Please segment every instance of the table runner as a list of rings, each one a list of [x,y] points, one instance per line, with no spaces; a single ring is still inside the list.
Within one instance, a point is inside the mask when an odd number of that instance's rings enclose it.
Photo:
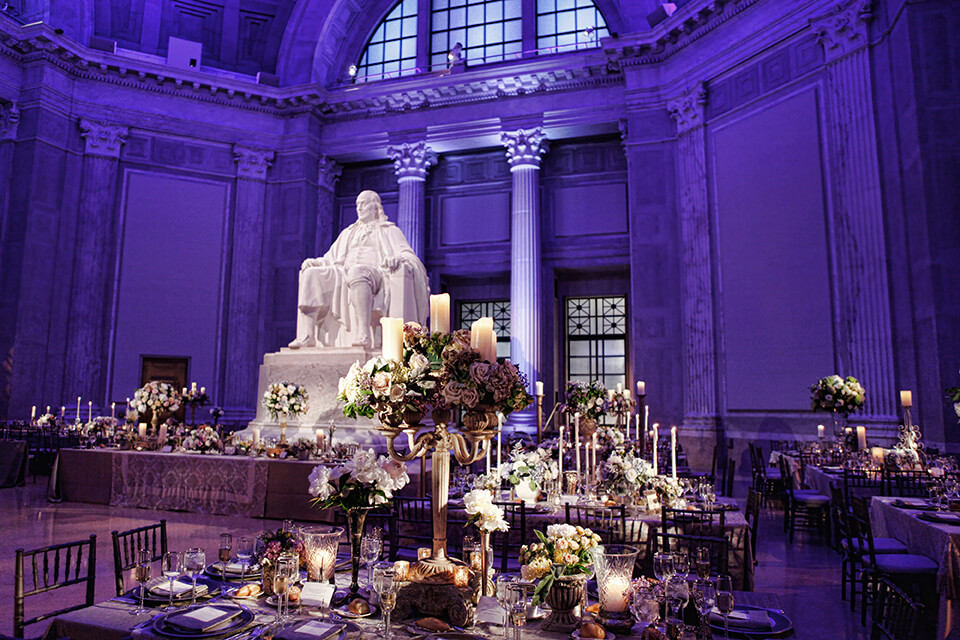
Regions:
[[[176,510],[223,515],[245,515],[251,517],[263,517],[267,484],[267,461],[223,456],[207,456],[199,454],[187,454],[132,452],[117,452],[112,456],[113,474],[110,505],[115,506],[127,506],[156,509]]]

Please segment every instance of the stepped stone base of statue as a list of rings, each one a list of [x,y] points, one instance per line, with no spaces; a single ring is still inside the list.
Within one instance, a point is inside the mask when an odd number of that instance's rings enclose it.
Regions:
[[[266,354],[259,373],[256,417],[241,434],[251,438],[253,428],[260,428],[262,437],[280,438],[280,419],[274,420],[262,405],[262,397],[269,384],[276,382],[289,382],[302,385],[307,389],[309,409],[305,415],[287,418],[287,442],[295,442],[299,437],[316,441],[316,429],[322,429],[324,437],[328,437],[328,427],[332,421],[336,426],[333,443],[351,442],[385,451],[385,439],[373,429],[378,423],[374,420],[362,418],[356,420],[344,417],[341,403],[337,398],[339,380],[346,375],[352,364],[359,361],[362,365],[377,353],[360,347],[315,347],[294,349],[284,348],[278,352]]]

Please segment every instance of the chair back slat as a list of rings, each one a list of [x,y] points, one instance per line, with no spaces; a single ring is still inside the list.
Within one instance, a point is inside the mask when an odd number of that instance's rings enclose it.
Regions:
[[[920,637],[920,623],[923,605],[913,601],[898,587],[886,577],[881,577],[878,586],[878,597],[874,607],[872,637],[876,640],[883,638],[890,640],[911,640]]]
[[[717,575],[729,574],[729,540],[723,536],[704,536],[681,534],[658,532],[654,538],[654,552],[663,551],[673,553],[687,553],[691,558],[691,563],[694,562],[694,552],[701,547],[705,547],[710,550],[711,564]]]
[[[158,523],[144,526],[121,532],[116,531],[112,532],[114,562],[114,570],[117,594],[119,596],[125,593],[124,572],[134,568],[137,563],[137,553],[139,549],[149,549],[152,562],[160,561],[167,550],[167,540],[166,519]]]
[[[567,503],[565,507],[566,522],[573,525],[588,528],[599,535],[604,544],[627,544],[626,511],[625,505],[603,506],[576,505]]]
[[[14,599],[14,636],[22,639],[25,626],[71,611],[93,605],[95,596],[96,552],[96,535],[91,535],[88,540],[55,545],[27,551],[23,549],[16,549]],[[29,619],[25,618],[25,598],[86,582],[86,592],[83,604],[76,604],[38,615]],[[30,570],[29,587],[26,572],[28,566]]]

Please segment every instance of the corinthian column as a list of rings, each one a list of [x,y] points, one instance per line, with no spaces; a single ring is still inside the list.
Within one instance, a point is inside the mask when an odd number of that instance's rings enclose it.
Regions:
[[[274,156],[274,152],[238,145],[234,146],[234,157],[237,164],[237,178],[236,201],[233,235],[229,300],[226,320],[227,336],[225,392],[225,405],[244,414],[252,399],[257,402],[258,341],[260,317],[260,288],[263,247],[266,174]],[[241,418],[253,418],[253,412]]]
[[[548,150],[548,141],[540,127],[528,132],[523,130],[501,134],[512,176],[511,235],[511,360],[526,377],[528,382],[528,392],[532,393],[541,368],[541,280],[539,182],[540,159]],[[517,418],[516,423],[530,423],[523,418],[533,418],[525,415]]]
[[[128,133],[127,127],[89,121],[81,118],[79,125],[85,143],[76,235],[72,292],[69,302],[70,307],[64,391],[67,396],[83,396],[98,404],[105,401],[105,334],[107,287],[107,257],[110,253],[109,245],[115,234],[114,204],[120,151]]]
[[[831,12],[812,21],[812,27],[824,49],[826,61],[827,120],[826,143],[831,170],[829,186],[831,199],[832,233],[835,242],[838,309],[835,329],[838,339],[838,363],[842,374],[856,376],[868,391],[864,411],[867,422],[884,423],[892,430],[897,422],[891,321],[885,240],[868,45],[869,0],[856,0],[838,6]]]
[[[718,413],[716,386],[716,352],[713,328],[713,294],[709,239],[711,226],[709,216],[704,121],[706,90],[702,82],[666,105],[677,125],[677,173],[681,237],[683,322],[682,330],[683,346],[684,426],[709,431],[715,427]]]
[[[423,142],[415,144],[405,144],[387,149],[388,156],[393,160],[399,188],[398,226],[403,233],[411,247],[420,259],[424,262],[425,236],[425,182],[427,170],[437,162],[436,154]]]

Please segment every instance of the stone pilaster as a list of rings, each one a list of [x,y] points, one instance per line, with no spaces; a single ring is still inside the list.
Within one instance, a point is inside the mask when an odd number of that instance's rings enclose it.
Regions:
[[[536,128],[530,131],[519,130],[515,132],[500,134],[512,175],[511,229],[511,360],[528,379],[528,392],[533,392],[541,367],[541,256],[539,182],[540,159],[548,151],[548,142],[542,129]],[[525,414],[514,421],[522,424]]]
[[[698,83],[684,94],[667,102],[667,110],[677,125],[677,176],[681,239],[683,319],[683,351],[684,427],[711,431],[716,425],[718,413],[712,275],[710,248],[711,228],[708,199],[704,118],[707,92],[703,83]]]
[[[423,261],[425,257],[425,182],[428,169],[437,163],[436,154],[423,142],[413,144],[405,144],[387,149],[388,156],[393,160],[399,188],[398,226],[419,258]]]
[[[69,300],[70,307],[64,391],[68,397],[81,396],[99,406],[105,402],[106,356],[105,340],[108,318],[108,258],[112,253],[110,243],[118,238],[114,208],[120,152],[128,134],[128,127],[80,119],[79,125],[85,144],[76,236],[72,293]]]
[[[263,252],[266,175],[274,157],[274,152],[235,144],[234,157],[237,164],[236,204],[234,217],[231,254],[231,272],[228,309],[224,325],[227,329],[224,401],[227,408],[241,413],[240,419],[253,418],[253,412],[248,416],[242,415],[249,410],[251,402],[257,403],[257,374],[260,357],[258,346],[260,319],[260,289]]]
[[[0,255],[2,255],[9,201],[12,162],[20,118],[20,110],[15,103],[0,105]]]
[[[890,427],[888,436],[897,422],[897,400],[894,371],[891,312],[889,299],[888,268],[871,78],[868,26],[871,4],[870,0],[855,0],[837,6],[833,11],[812,21],[811,26],[824,48],[825,55],[827,119],[825,137],[830,169],[831,233],[834,242],[837,305],[836,330],[840,374],[857,376],[868,391],[862,421]]]
[[[342,174],[342,166],[326,155],[322,155],[318,162],[317,199],[315,245],[312,257],[324,254],[332,244],[334,231],[335,209],[335,187]],[[296,337],[302,336],[306,330],[301,324],[304,320],[296,310],[291,310],[299,322],[296,331]]]

